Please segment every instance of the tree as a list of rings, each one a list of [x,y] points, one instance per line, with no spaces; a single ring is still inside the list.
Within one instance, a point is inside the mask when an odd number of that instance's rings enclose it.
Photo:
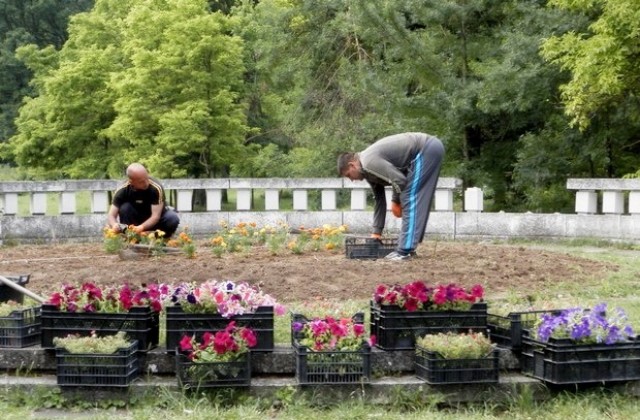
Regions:
[[[15,56],[15,51],[19,46],[33,43],[42,48],[50,45],[59,50],[68,37],[67,30],[68,21],[70,16],[89,9],[93,4],[93,0],[69,0],[62,2],[58,0],[41,0],[37,1],[15,0],[0,0],[0,67],[0,143],[4,142],[15,133],[14,121],[23,97],[33,94],[28,85],[31,74],[24,65]]]
[[[205,0],[140,0],[125,2],[114,0],[97,0],[93,11],[75,16],[71,21],[69,40],[59,52],[30,46],[17,50],[34,74],[33,83],[39,94],[23,106],[17,120],[18,134],[11,139],[10,150],[19,164],[51,174],[73,177],[120,177],[127,162],[138,161],[146,163],[154,174],[161,177],[214,176],[221,167],[242,157],[242,141],[247,130],[243,109],[238,99],[243,70],[241,58],[242,40],[229,34],[228,19],[219,13],[210,13]]]
[[[546,39],[542,49],[542,54],[546,59],[571,73],[571,79],[561,87],[562,97],[566,105],[566,112],[572,118],[571,122],[583,130],[589,126],[592,119],[617,108],[627,108],[627,113],[634,124],[638,124],[640,106],[638,99],[640,92],[640,76],[637,69],[640,65],[640,45],[637,40],[640,29],[640,9],[636,0],[550,0],[549,5],[594,16],[594,20],[585,31],[573,31]]]

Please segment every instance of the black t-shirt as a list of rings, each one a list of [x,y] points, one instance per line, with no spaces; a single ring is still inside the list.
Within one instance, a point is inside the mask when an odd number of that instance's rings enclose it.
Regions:
[[[150,177],[149,180],[149,187],[145,190],[135,190],[128,181],[116,190],[113,197],[112,204],[119,209],[123,203],[129,203],[136,209],[140,216],[147,218],[151,216],[151,205],[163,204],[165,200],[163,187],[161,185],[158,181]]]

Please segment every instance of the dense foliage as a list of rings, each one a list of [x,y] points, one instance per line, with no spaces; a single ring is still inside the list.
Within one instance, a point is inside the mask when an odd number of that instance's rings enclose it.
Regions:
[[[0,160],[20,166],[27,177],[100,178],[120,177],[127,162],[142,161],[159,177],[335,177],[335,155],[341,151],[358,151],[384,135],[405,131],[423,131],[442,137],[447,150],[443,174],[462,178],[466,186],[482,186],[488,199],[487,210],[570,211],[571,197],[564,187],[566,177],[619,177],[635,173],[639,165],[638,118],[637,36],[640,8],[633,0],[322,0],[150,0],[40,1],[5,0],[1,27],[0,74],[3,80],[0,101]]]

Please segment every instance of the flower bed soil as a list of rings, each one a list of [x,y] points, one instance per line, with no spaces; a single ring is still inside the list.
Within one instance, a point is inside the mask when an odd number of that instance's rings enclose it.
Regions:
[[[76,244],[0,246],[0,275],[31,274],[27,288],[45,297],[61,283],[91,281],[103,284],[166,282],[221,280],[245,281],[259,285],[268,293],[283,303],[319,299],[370,299],[376,284],[406,283],[415,280],[422,280],[433,283],[454,283],[467,287],[477,283],[483,284],[490,298],[508,290],[521,290],[523,294],[544,290],[546,284],[558,282],[577,282],[618,269],[615,265],[576,257],[564,253],[517,245],[503,245],[458,241],[427,241],[418,248],[418,257],[408,261],[360,260],[346,258],[344,250],[313,252],[296,255],[284,251],[279,255],[273,255],[263,248],[256,248],[244,253],[225,254],[220,258],[214,256],[204,241],[199,241],[196,259],[176,254],[128,260],[105,252],[101,242]]]

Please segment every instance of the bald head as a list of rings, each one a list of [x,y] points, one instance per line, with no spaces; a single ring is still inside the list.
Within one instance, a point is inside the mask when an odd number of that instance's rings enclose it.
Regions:
[[[144,190],[148,188],[149,184],[149,175],[147,170],[142,164],[138,163],[131,163],[127,168],[126,173],[129,180],[130,185],[136,190]]]

